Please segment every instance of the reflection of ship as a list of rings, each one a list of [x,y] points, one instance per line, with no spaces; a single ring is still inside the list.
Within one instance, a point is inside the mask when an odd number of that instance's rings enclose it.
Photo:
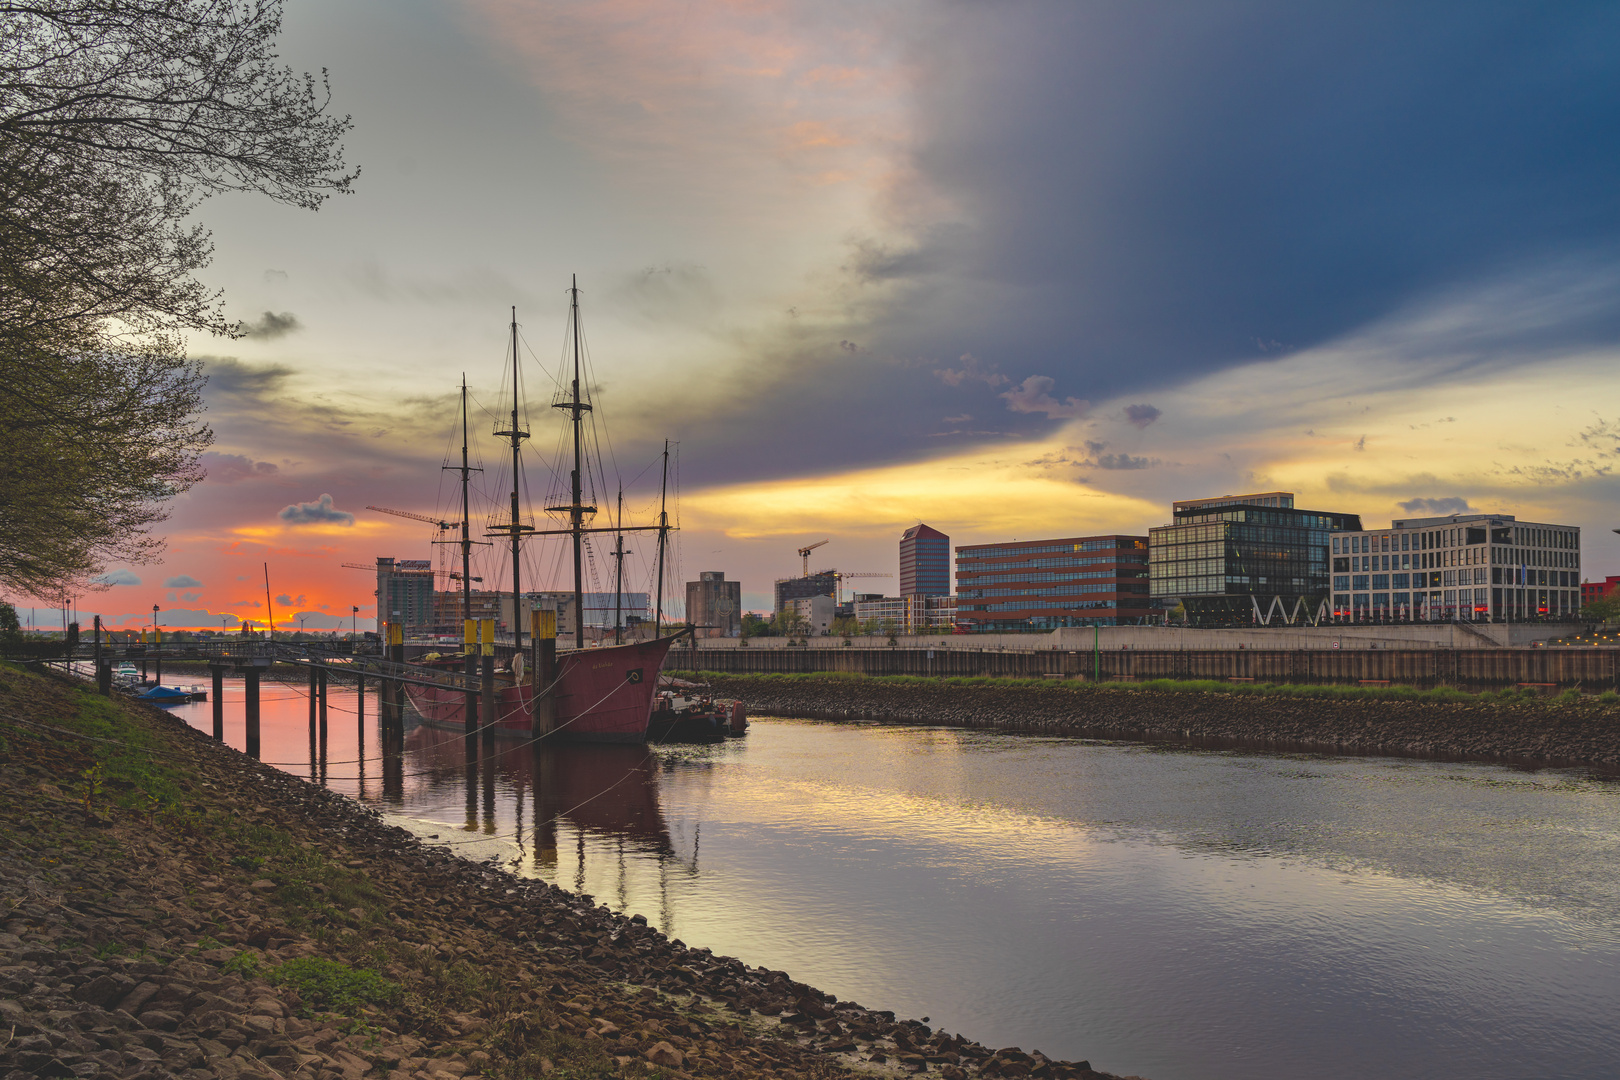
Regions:
[[[547,511],[568,514],[567,529],[537,531],[521,519],[520,442],[529,436],[520,423],[519,347],[515,311],[512,326],[512,407],[509,430],[495,433],[510,439],[512,458],[510,521],[494,524],[487,535],[505,535],[510,546],[514,634],[518,657],[524,653],[519,598],[522,594],[520,544],[527,535],[568,535],[572,542],[574,651],[554,656],[537,645],[527,680],[521,662],[513,661],[512,670],[497,679],[494,731],[501,734],[576,742],[644,743],[659,671],[676,637],[663,637],[661,615],[663,559],[669,527],[667,514],[661,511],[659,525],[625,529],[622,520],[607,528],[586,527],[598,508],[585,503],[584,478],[587,472],[581,418],[594,409],[581,395],[581,337],[577,286],[570,289],[569,334],[572,340],[572,380],[568,396],[553,405],[570,413],[573,459],[567,503],[547,506]],[[583,568],[584,534],[595,532],[619,532],[622,575],[622,532],[656,530],[659,535],[659,609],[655,614],[653,640],[586,650]],[[467,692],[407,684],[407,694],[419,714],[430,724],[470,729]],[[463,617],[471,627],[471,547],[467,431],[467,395],[464,381],[462,389],[461,539]],[[466,663],[468,678],[474,677],[474,661],[470,658],[430,661],[437,666],[456,668]]]
[[[530,743],[504,745],[492,758],[493,774],[518,793],[520,809],[525,795],[529,796],[533,841],[538,863],[555,865],[557,821],[569,822],[579,830],[622,839],[629,844],[664,856],[673,849],[658,802],[656,761],[645,747],[617,745],[585,745],[557,746]],[[422,724],[409,731],[405,743],[430,774],[441,775],[445,781],[461,782],[467,771],[466,741],[462,735]]]

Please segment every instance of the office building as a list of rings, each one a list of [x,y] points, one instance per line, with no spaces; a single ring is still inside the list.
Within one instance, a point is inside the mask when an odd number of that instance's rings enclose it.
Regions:
[[[1534,621],[1574,617],[1581,605],[1580,528],[1573,526],[1519,521],[1511,514],[1468,514],[1391,521],[1390,529],[1357,531],[1333,538],[1333,615],[1344,622],[1430,621]]]
[[[852,612],[862,633],[881,632],[900,634],[918,634],[953,630],[956,622],[957,606],[956,597],[947,595],[939,596],[917,595],[889,597],[878,594],[860,594],[854,600]]]
[[[1616,587],[1620,585],[1620,576],[1611,575],[1600,581],[1583,581],[1580,586],[1582,606],[1597,601],[1613,597]]]
[[[407,638],[431,635],[434,629],[434,571],[430,560],[413,560],[378,557],[376,561],[377,583],[377,633],[385,635],[385,624],[392,622],[403,624]]]
[[[791,601],[788,609],[796,618],[798,633],[810,636],[822,636],[829,632],[836,613],[836,603],[833,597],[821,594],[811,596],[801,597]]]
[[[964,629],[1014,631],[1088,625],[1138,625],[1153,621],[1148,578],[1148,537],[1109,535],[956,547],[956,621]]]
[[[1323,621],[1330,613],[1330,540],[1335,532],[1361,529],[1359,515],[1296,509],[1292,492],[1266,492],[1173,502],[1173,523],[1149,530],[1151,595],[1164,608],[1183,607],[1188,624],[1210,626]]]
[[[700,637],[738,637],[741,632],[741,582],[725,580],[724,571],[700,572],[699,581],[686,583],[686,617],[696,627],[695,634]]]
[[[821,595],[836,597],[838,585],[838,577],[834,570],[825,570],[803,577],[784,579],[778,579],[775,583],[775,604],[772,614],[781,614],[795,600],[807,597]]]
[[[924,524],[919,524],[905,530],[899,545],[899,566],[900,572],[899,591],[901,596],[945,596],[951,593],[950,540],[948,536]]]

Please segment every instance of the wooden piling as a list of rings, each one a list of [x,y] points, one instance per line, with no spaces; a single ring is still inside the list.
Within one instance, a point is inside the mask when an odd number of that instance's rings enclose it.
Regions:
[[[154,668],[154,685],[161,685],[162,677],[161,646],[161,630],[154,629],[154,643],[155,647]]]
[[[532,671],[531,720],[531,738],[539,739],[552,731],[555,725],[555,695],[552,688],[556,678],[556,651],[557,625],[556,610],[531,610]]]
[[[256,759],[260,757],[260,687],[259,668],[249,666],[244,673],[246,735],[246,753]]]
[[[498,702],[495,690],[495,652],[494,643],[495,623],[493,618],[481,620],[479,629],[481,660],[482,725],[488,738],[493,739]]]
[[[317,682],[319,733],[323,749],[326,742],[328,731],[328,700],[327,673],[324,668],[316,668]]]
[[[223,686],[224,666],[216,663],[210,665],[211,680],[212,724],[212,733],[214,740],[224,742],[224,717]]]
[[[464,706],[464,731],[469,734],[473,732],[478,723],[480,696],[474,686],[478,678],[478,621],[473,619],[465,619],[463,648],[464,666],[467,684]]]
[[[308,725],[312,738],[315,732],[317,720],[317,668],[311,666],[308,670],[308,687],[307,691],[308,707]]]

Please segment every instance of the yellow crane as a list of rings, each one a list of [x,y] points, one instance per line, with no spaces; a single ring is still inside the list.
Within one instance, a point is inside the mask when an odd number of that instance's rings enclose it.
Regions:
[[[808,557],[810,552],[830,542],[831,541],[825,539],[805,547],[798,548],[797,551],[803,561],[803,572],[802,576],[809,577],[808,562]]]
[[[449,522],[412,512],[376,506],[367,505],[366,509],[435,525],[442,531],[456,527],[459,523]]]

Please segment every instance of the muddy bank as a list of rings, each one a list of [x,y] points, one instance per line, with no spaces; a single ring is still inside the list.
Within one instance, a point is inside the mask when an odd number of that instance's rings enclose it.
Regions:
[[[1061,682],[1027,685],[963,685],[916,679],[713,676],[706,677],[718,694],[743,699],[751,714],[953,726],[1035,734],[1172,742],[1203,746],[1430,757],[1553,766],[1587,765],[1620,772],[1620,708],[1594,700],[1456,701],[1366,697],[1345,698],[1164,690]]]
[[[932,1073],[953,1080],[974,1076],[1105,1078],[1083,1062],[1059,1062],[1011,1048],[996,1050],[822,993],[781,973],[691,948],[573,893],[463,860],[385,824],[367,808],[224,749],[154,708],[105,702],[84,690],[0,667],[0,1077],[289,1077],[439,1080],[462,1077],[827,1077]]]

